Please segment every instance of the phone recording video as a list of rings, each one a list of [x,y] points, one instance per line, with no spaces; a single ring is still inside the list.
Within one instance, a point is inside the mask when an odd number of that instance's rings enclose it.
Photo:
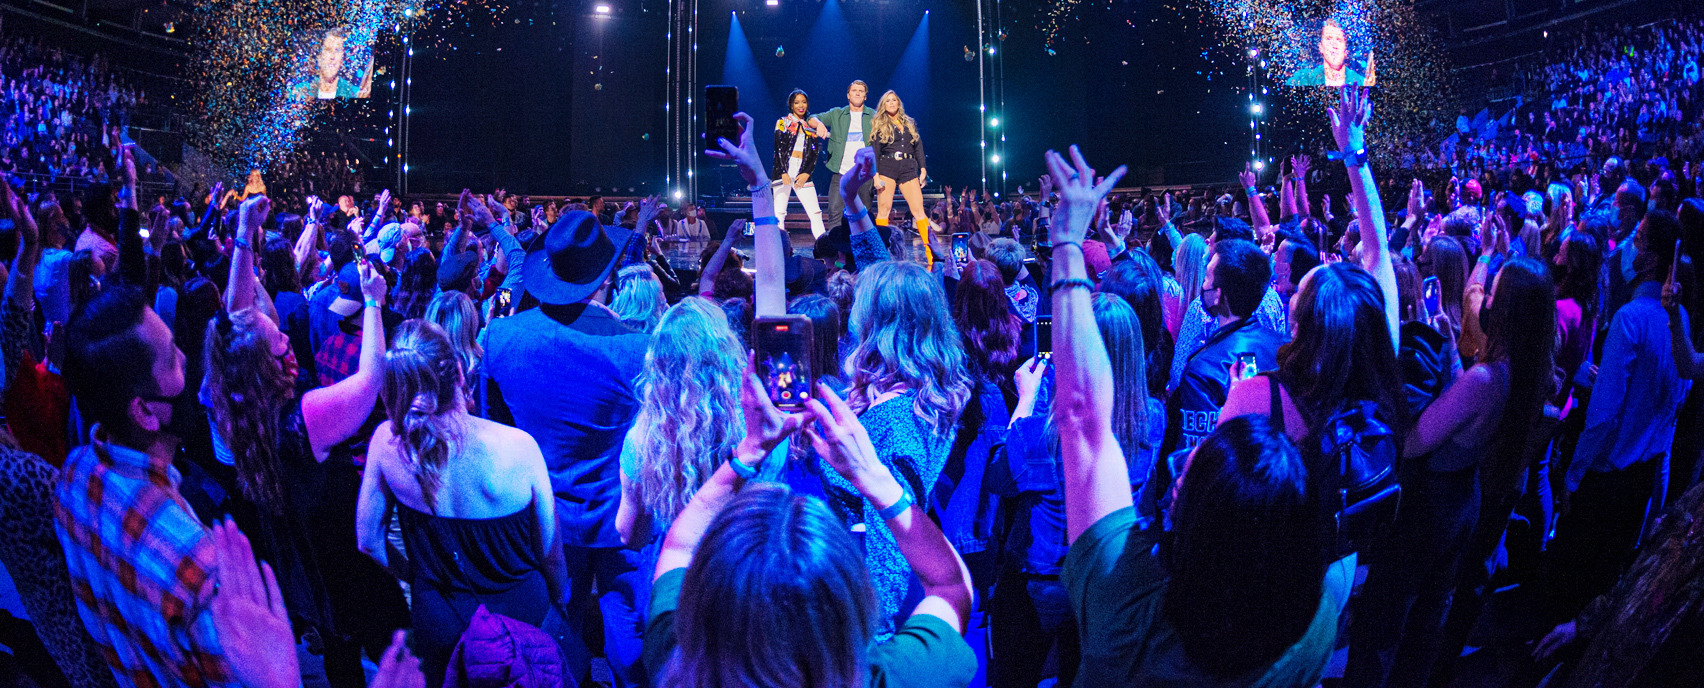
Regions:
[[[495,297],[496,301],[495,308],[497,317],[504,317],[512,314],[512,290],[509,288],[499,288],[496,293]]]
[[[763,382],[770,398],[778,409],[801,410],[811,397],[815,378],[811,365],[812,332],[810,318],[800,315],[784,316],[762,316],[754,319],[752,331],[754,355],[759,377]]]
[[[1422,281],[1421,288],[1424,305],[1428,319],[1434,318],[1441,314],[1441,287],[1437,277],[1427,277]]]
[[[1250,352],[1237,353],[1237,361],[1241,364],[1240,373],[1240,379],[1246,380],[1258,376],[1260,372],[1255,353]]]
[[[734,116],[739,110],[738,88],[733,86],[710,85],[705,87],[706,127],[702,137],[702,144],[705,151],[722,151],[718,141],[724,138],[737,146],[740,140],[741,126]]]
[[[962,266],[967,265],[970,261],[970,250],[968,242],[969,233],[953,233],[951,241],[951,249],[954,260],[957,265]]]
[[[1042,316],[1037,318],[1035,325],[1035,339],[1037,350],[1037,357],[1045,359],[1050,359],[1053,351],[1052,346],[1052,325],[1051,316]]]

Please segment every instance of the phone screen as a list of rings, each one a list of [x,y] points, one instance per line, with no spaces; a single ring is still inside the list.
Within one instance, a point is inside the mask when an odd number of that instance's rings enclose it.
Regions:
[[[508,288],[498,288],[496,295],[496,313],[498,317],[503,317],[511,314],[512,304],[512,290]]]
[[[1038,317],[1035,326],[1035,338],[1038,356],[1044,358],[1050,358],[1053,351],[1052,346],[1052,325],[1051,316]]]
[[[952,237],[952,254],[956,263],[962,266],[969,263],[970,259],[970,250],[968,244],[968,234],[964,233],[955,233]]]
[[[767,316],[754,319],[752,334],[754,354],[759,376],[763,381],[772,402],[780,409],[801,409],[811,397],[815,378],[811,366],[811,350],[812,336],[810,319],[804,316]]]
[[[738,88],[733,86],[710,85],[705,87],[706,119],[706,126],[702,139],[703,148],[707,151],[722,151],[717,140],[725,138],[737,146],[740,139],[741,132],[740,123],[733,117],[739,110]]]
[[[1428,277],[1423,280],[1421,286],[1423,301],[1428,317],[1435,317],[1441,313],[1441,289],[1439,281],[1436,277]]]
[[[1260,372],[1255,353],[1246,352],[1237,354],[1237,359],[1241,364],[1241,379],[1248,379],[1257,376]]]

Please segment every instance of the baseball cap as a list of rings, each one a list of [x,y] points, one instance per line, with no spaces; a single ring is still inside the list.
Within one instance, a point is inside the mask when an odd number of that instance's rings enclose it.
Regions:
[[[360,285],[359,262],[353,260],[345,264],[339,271],[333,286],[337,289],[337,296],[328,306],[329,310],[341,317],[347,317],[359,311],[362,307],[364,301]]]

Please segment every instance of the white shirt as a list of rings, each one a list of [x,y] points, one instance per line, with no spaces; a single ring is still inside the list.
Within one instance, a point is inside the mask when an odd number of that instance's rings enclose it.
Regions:
[[[862,115],[865,108],[850,109],[850,124],[839,166],[838,173],[843,174],[849,172],[854,165],[855,154],[861,149],[865,147],[862,125]]]

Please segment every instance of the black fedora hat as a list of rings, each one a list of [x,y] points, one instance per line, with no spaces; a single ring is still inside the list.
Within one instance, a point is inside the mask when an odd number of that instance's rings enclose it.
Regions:
[[[604,228],[593,213],[582,211],[564,213],[549,229],[539,246],[527,255],[523,268],[525,290],[546,304],[563,305],[583,301],[603,285],[619,257],[617,247],[625,245],[629,238],[629,231],[619,227]]]

